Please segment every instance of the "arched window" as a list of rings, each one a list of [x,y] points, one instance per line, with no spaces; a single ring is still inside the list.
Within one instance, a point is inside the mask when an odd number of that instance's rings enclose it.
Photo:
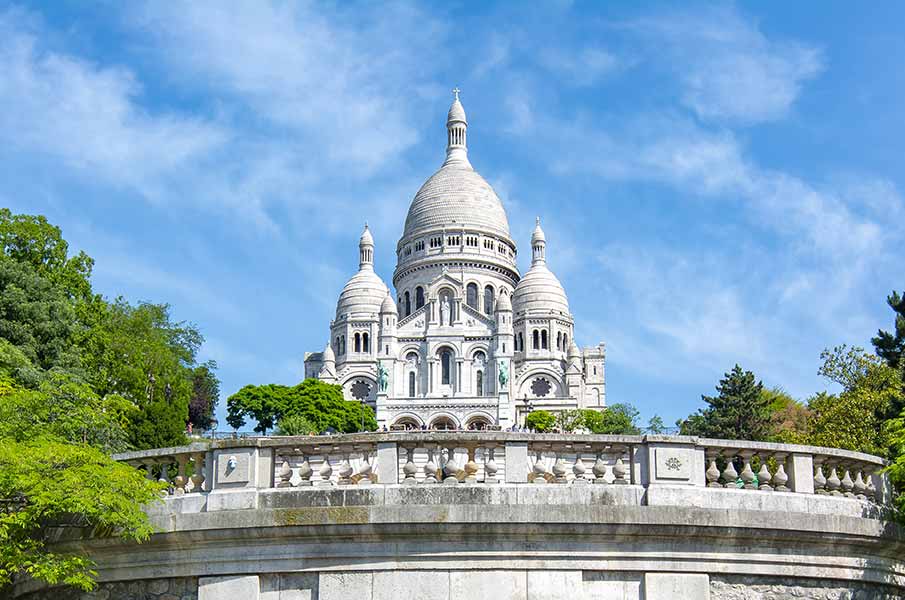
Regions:
[[[361,352],[361,338],[359,333],[355,333],[354,336],[354,352]]]
[[[563,348],[564,350],[568,350],[568,338],[567,334],[563,334]]]
[[[408,385],[409,397],[415,397],[416,393],[416,375],[414,371],[410,371],[408,378]]]
[[[345,354],[346,350],[345,336],[344,335],[340,337],[340,354]]]
[[[493,311],[494,291],[492,287],[488,285],[484,290],[484,311],[486,315],[491,315]]]
[[[338,335],[335,340],[334,348],[334,352],[336,353],[340,353],[340,347],[341,349],[340,342],[340,338]]]
[[[476,364],[481,365],[485,364],[486,360],[486,354],[482,351],[476,351],[473,358]]]
[[[411,302],[410,295],[407,290],[404,294],[404,314],[407,318],[411,313]]]
[[[425,303],[424,292],[423,288],[419,286],[415,291],[415,310],[420,309]]]
[[[363,333],[362,336],[363,348],[363,352],[367,353],[370,352],[369,341],[369,334],[367,333]]]
[[[451,368],[452,356],[450,351],[444,350],[441,354],[441,383],[448,386],[451,382]]]
[[[523,333],[520,332],[517,337],[517,351],[522,351],[523,353],[525,349],[524,346],[524,338]]]
[[[540,347],[539,337],[540,335],[538,330],[533,330],[532,337],[532,348],[537,351]]]
[[[466,291],[466,302],[468,306],[477,310],[478,308],[478,289],[477,284],[473,283],[468,283]]]
[[[544,349],[548,349],[548,340],[547,331],[542,329],[541,334],[541,348]]]
[[[475,388],[476,392],[476,396],[484,396],[483,381],[483,371],[479,370],[476,374],[476,386]]]
[[[561,332],[557,332],[556,343],[556,348],[557,350],[561,350],[562,335]]]

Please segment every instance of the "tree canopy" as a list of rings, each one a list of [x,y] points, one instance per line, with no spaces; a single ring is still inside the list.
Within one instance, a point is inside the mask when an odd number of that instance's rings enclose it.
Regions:
[[[681,435],[695,435],[714,438],[765,441],[770,435],[770,422],[769,399],[763,395],[763,382],[757,381],[752,371],[744,371],[737,363],[732,370],[726,373],[717,386],[718,396],[701,396],[707,406],[679,423]]]
[[[245,426],[247,416],[256,422],[255,431],[265,434],[284,419],[291,417],[303,417],[318,433],[330,430],[345,433],[377,430],[377,424],[373,410],[364,403],[344,400],[342,386],[324,383],[312,377],[295,386],[273,384],[245,386],[227,399],[227,422],[235,429]]]

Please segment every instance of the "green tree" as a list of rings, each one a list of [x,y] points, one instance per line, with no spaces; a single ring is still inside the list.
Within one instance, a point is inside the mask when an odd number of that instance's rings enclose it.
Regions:
[[[889,367],[899,370],[903,374],[902,385],[902,393],[892,402],[884,416],[886,418],[894,418],[899,416],[905,408],[905,292],[901,295],[894,290],[887,299],[887,303],[894,312],[894,331],[891,333],[884,330],[878,330],[877,336],[871,340],[878,356],[884,360]]]
[[[60,525],[75,526],[97,537],[115,535],[142,542],[153,532],[142,506],[159,500],[160,484],[145,479],[136,469],[114,461],[100,450],[84,445],[67,443],[54,438],[39,437],[21,441],[0,438],[0,498],[6,500],[6,511],[0,511],[0,596],[15,576],[27,576],[53,584],[69,584],[85,590],[92,589],[95,575],[89,558],[75,553],[60,553],[48,545],[54,529]]]
[[[649,419],[648,425],[646,429],[647,433],[658,435],[666,433],[666,428],[665,424],[663,420],[660,416],[656,414]]]
[[[281,418],[277,427],[277,435],[294,436],[315,434],[320,433],[317,427],[303,415],[291,415]]]
[[[627,403],[616,403],[604,408],[601,412],[589,410],[585,414],[585,425],[592,433],[599,434],[622,435],[640,435],[640,428],[636,425],[639,414],[638,410],[632,405]]]
[[[763,389],[762,394],[767,403],[770,415],[770,426],[769,441],[784,443],[801,444],[808,443],[811,411],[804,403],[800,402],[787,393],[780,387],[776,386],[770,389]]]
[[[536,410],[529,413],[525,419],[525,426],[532,430],[542,433],[552,431],[556,423],[556,416],[545,410]]]
[[[189,403],[189,421],[195,429],[202,431],[209,430],[212,426],[215,407],[219,403],[220,383],[215,374],[217,366],[216,361],[209,361],[194,368],[192,372],[192,393]]]
[[[342,386],[329,384],[310,378],[295,386],[287,386],[272,384],[257,386],[247,385],[227,399],[227,421],[232,427],[237,429],[245,425],[247,416],[258,422],[253,430],[265,434],[284,418],[294,416],[302,416],[321,433],[329,429],[346,433],[377,429],[377,423],[372,409],[364,403],[344,400]]]
[[[849,348],[843,345],[823,352],[821,356],[824,362],[819,373],[842,387],[842,392],[836,395],[823,392],[808,400],[810,412],[808,442],[815,445],[834,447],[882,455],[886,454],[887,444],[883,432],[883,423],[890,406],[898,401],[901,391],[900,385],[901,377],[900,372],[888,366],[884,361],[860,348]]]
[[[768,439],[770,432],[770,422],[769,399],[762,394],[764,384],[756,380],[752,372],[743,370],[738,364],[721,379],[717,388],[718,395],[711,397],[701,395],[707,407],[679,423],[682,435],[695,435],[714,438],[764,441]]]
[[[575,409],[571,410],[563,410],[556,415],[556,425],[563,433],[571,433],[578,429],[585,427],[585,411],[581,409]]]

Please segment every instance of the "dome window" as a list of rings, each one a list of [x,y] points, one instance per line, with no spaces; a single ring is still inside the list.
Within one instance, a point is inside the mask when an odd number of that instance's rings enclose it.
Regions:
[[[476,372],[476,385],[475,390],[476,396],[484,396],[483,373],[482,369]]]
[[[494,290],[492,286],[489,285],[484,288],[484,313],[488,315],[492,315],[493,311],[494,295]]]
[[[370,395],[371,389],[371,385],[367,382],[363,380],[357,380],[350,388],[351,393],[354,398],[361,401],[365,401]]]
[[[472,282],[467,285],[466,292],[466,304],[470,307],[476,310],[478,309],[478,289],[477,284]]]
[[[415,310],[420,309],[425,303],[424,291],[422,287],[418,286],[415,291]]]
[[[452,355],[450,351],[444,350],[441,354],[441,383],[448,386],[451,382],[451,371]]]

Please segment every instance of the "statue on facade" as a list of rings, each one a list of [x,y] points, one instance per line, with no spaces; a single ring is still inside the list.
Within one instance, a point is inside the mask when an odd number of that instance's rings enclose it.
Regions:
[[[450,316],[451,311],[450,302],[448,297],[444,297],[441,301],[440,306],[440,325],[451,325]]]
[[[499,373],[498,378],[501,389],[505,388],[508,382],[509,378],[508,367],[506,362],[501,361],[499,364]]]
[[[377,368],[378,376],[378,387],[380,392],[386,392],[388,385],[388,378],[389,374],[387,369],[381,364],[378,364]]]

